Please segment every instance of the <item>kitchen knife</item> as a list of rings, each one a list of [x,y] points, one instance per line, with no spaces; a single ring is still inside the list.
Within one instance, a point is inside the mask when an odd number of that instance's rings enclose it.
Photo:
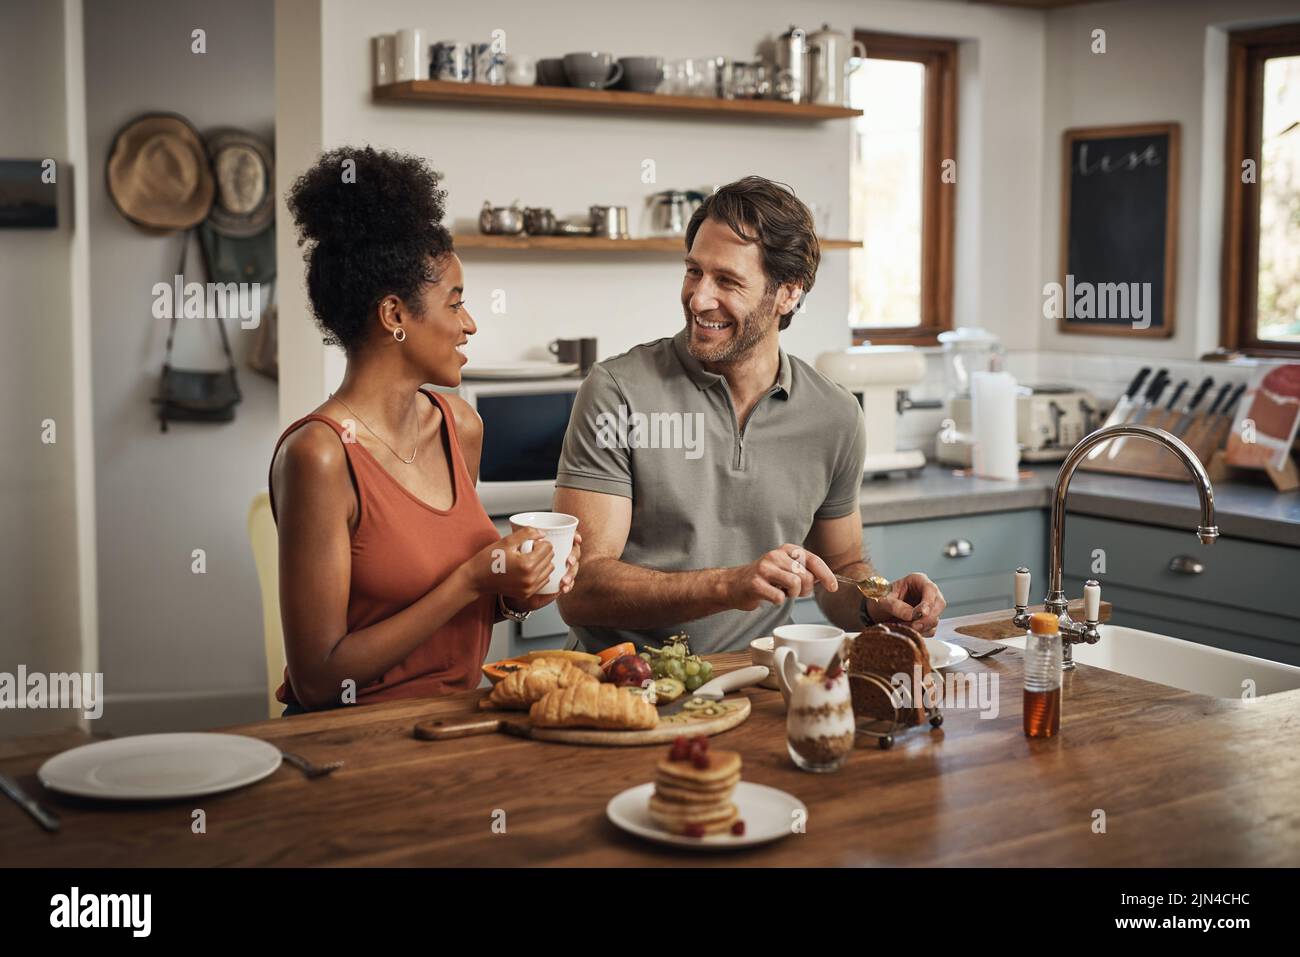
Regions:
[[[1180,398],[1189,384],[1189,380],[1184,379],[1180,382],[1166,407],[1166,411],[1172,412]]]
[[[742,688],[757,684],[769,677],[770,671],[766,666],[756,665],[742,668],[714,678],[702,685],[694,692],[686,692],[670,704],[664,706],[659,709],[660,718],[666,717],[681,711],[689,701],[698,698],[714,701],[720,701],[728,694]]]
[[[1214,383],[1213,377],[1206,377],[1183,409],[1184,413],[1172,430],[1174,435],[1181,435],[1190,423],[1195,414],[1195,410]]]
[[[1224,383],[1206,414],[1207,418],[1216,414],[1232,388],[1232,383]]]
[[[1111,426],[1125,420],[1136,404],[1135,398],[1145,383],[1151,371],[1151,367],[1142,367],[1130,384],[1128,388],[1120,397],[1104,423],[1103,427]]]
[[[1234,416],[1236,406],[1246,388],[1246,383],[1240,383],[1229,396],[1228,400],[1220,414],[1225,417],[1230,418]]]
[[[1115,405],[1101,426],[1103,428],[1118,424],[1126,419],[1133,409],[1135,404],[1135,398],[1151,371],[1151,367],[1142,367],[1136,375],[1125,392],[1120,396]],[[1107,448],[1109,443],[1103,442],[1092,449],[1088,455],[1089,460],[1098,458]]]
[[[16,781],[8,775],[0,773],[0,789],[15,802],[47,831],[56,832],[60,830],[60,822],[57,816],[47,810],[37,801],[28,795]]]
[[[1146,392],[1141,406],[1125,424],[1140,424],[1147,418],[1156,405],[1169,380],[1166,370],[1160,369],[1156,374]],[[1108,458],[1114,459],[1124,447],[1127,436],[1122,436],[1114,441],[1108,453]]]

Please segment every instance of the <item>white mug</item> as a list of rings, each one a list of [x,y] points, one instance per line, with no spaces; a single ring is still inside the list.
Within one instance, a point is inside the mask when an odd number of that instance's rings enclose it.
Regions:
[[[416,28],[406,28],[398,31],[395,36],[394,69],[394,81],[399,82],[428,79],[428,50],[425,43],[423,30]]]
[[[509,55],[506,60],[505,74],[507,83],[511,85],[534,85],[536,81],[536,62],[532,56],[524,55]]]
[[[568,557],[572,551],[574,536],[580,521],[574,516],[555,512],[523,512],[510,516],[509,521],[513,531],[528,527],[535,528],[542,532],[553,547],[553,562],[551,574],[547,582],[538,593],[545,595],[556,594],[566,570]],[[525,554],[532,551],[533,540],[529,540],[520,548]]]
[[[836,626],[812,624],[793,624],[775,628],[773,635],[773,668],[783,697],[788,705],[792,684],[802,669],[812,665],[825,668],[844,643],[846,632]]]
[[[390,34],[383,34],[372,37],[372,85],[377,87],[394,83],[394,37]]]

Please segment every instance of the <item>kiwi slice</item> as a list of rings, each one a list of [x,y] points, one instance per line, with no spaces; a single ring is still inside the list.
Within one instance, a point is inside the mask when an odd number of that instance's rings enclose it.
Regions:
[[[683,682],[671,677],[661,677],[655,681],[654,685],[657,700],[662,703],[672,702],[685,693],[686,688]]]

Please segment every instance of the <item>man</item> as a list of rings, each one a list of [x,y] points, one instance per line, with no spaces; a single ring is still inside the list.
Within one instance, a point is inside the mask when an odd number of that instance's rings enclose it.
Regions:
[[[863,555],[859,499],[865,450],[864,416],[853,395],[780,347],[778,340],[814,283],[820,252],[810,211],[786,187],[752,175],[718,190],[698,207],[688,226],[686,268],[681,294],[686,326],[676,336],[645,344],[595,366],[577,395],[558,470],[554,510],[578,516],[583,536],[583,569],[570,593],[558,600],[562,616],[590,652],[624,641],[655,644],[681,628],[697,653],[735,651],[789,620],[790,600],[813,593],[827,619],[850,631],[872,622],[900,621],[931,634],[946,603],[930,578],[917,572],[893,582],[888,597],[865,602],[854,587],[838,588],[834,573],[858,580],[875,573]]]

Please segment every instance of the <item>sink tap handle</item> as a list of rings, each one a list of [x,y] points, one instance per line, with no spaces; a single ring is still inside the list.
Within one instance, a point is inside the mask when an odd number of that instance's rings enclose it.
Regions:
[[[1098,630],[1100,610],[1100,584],[1095,580],[1089,580],[1085,582],[1083,592],[1084,610],[1085,640],[1089,643],[1095,643],[1101,638]]]
[[[1028,607],[1031,581],[1031,576],[1027,567],[1021,566],[1016,569],[1014,575],[1014,602],[1017,610]]]
[[[1012,621],[1015,626],[1021,628],[1028,628],[1029,620],[1028,608],[1031,578],[1028,568],[1022,566],[1015,569],[1013,581],[1013,593],[1015,608],[1015,613]]]

